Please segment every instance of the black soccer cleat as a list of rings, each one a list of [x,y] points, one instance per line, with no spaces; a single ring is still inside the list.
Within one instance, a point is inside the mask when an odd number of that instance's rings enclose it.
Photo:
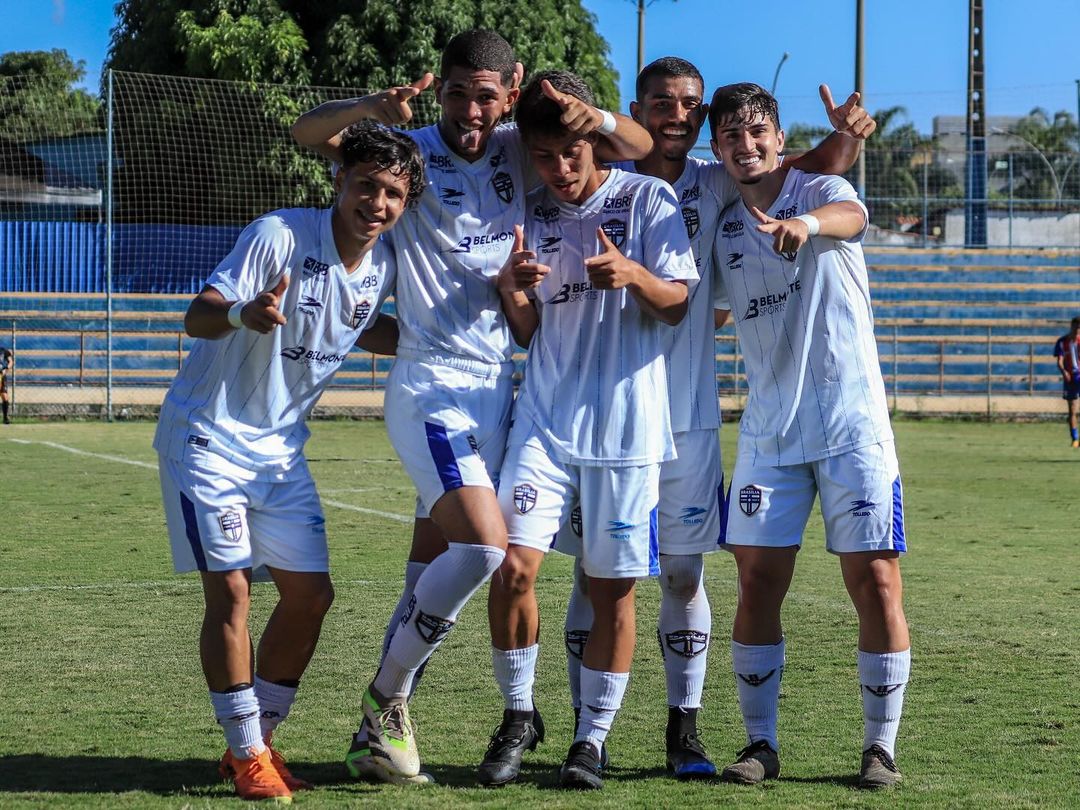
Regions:
[[[543,721],[538,711],[534,708],[531,712],[525,711],[504,710],[503,720],[492,736],[485,756],[477,771],[478,781],[484,786],[501,786],[515,781],[519,775],[524,752],[535,750],[537,744],[544,740],[545,733]]]
[[[708,757],[698,737],[696,718],[698,710],[669,707],[669,713],[666,734],[666,756],[667,770],[680,780],[709,779],[716,776],[717,770],[714,764]]]
[[[755,785],[767,780],[778,779],[781,770],[778,754],[769,744],[766,740],[759,740],[750,744],[740,751],[736,762],[726,767],[720,775],[721,781],[746,785]]]
[[[582,740],[573,744],[570,748],[566,759],[561,767],[559,776],[560,786],[567,789],[584,790],[600,790],[603,786],[599,754],[594,745],[586,740]]]
[[[602,770],[608,767],[610,761],[605,742],[601,747],[599,758],[600,768]],[[574,730],[574,736],[576,737],[580,721],[580,715],[581,711],[580,707],[575,707],[573,710],[575,715]]]
[[[902,776],[893,759],[882,746],[875,744],[863,752],[858,785],[860,789],[874,790],[891,787],[902,782]]]

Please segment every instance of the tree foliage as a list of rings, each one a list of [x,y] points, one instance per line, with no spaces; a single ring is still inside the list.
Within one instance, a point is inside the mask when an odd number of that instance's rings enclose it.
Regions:
[[[1044,109],[1036,107],[1007,132],[1017,141],[1009,148],[1013,181],[1012,196],[1019,198],[1049,200],[1080,199],[1080,155],[1076,148],[1078,129],[1076,119],[1067,111],[1059,111],[1052,118]]]
[[[65,50],[56,49],[51,51],[10,52],[0,55],[0,116],[6,132],[33,139],[67,136],[100,130],[99,102],[93,95],[73,86],[85,76],[84,62],[73,61]]]

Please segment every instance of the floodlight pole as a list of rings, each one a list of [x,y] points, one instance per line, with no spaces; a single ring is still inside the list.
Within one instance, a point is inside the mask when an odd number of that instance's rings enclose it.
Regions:
[[[640,74],[644,65],[645,37],[645,12],[647,7],[653,4],[657,0],[636,0],[638,20],[637,47],[637,71],[636,75]],[[674,3],[678,0],[672,0]]]
[[[783,65],[789,57],[789,52],[784,52],[775,70],[774,77],[770,91],[770,95],[775,96],[780,71]]]
[[[106,411],[105,415],[108,422],[113,422],[113,361],[112,354],[113,338],[112,334],[113,296],[112,274],[113,268],[113,145],[114,111],[113,72],[111,68],[108,72],[107,99],[107,150],[105,262],[106,300]]]

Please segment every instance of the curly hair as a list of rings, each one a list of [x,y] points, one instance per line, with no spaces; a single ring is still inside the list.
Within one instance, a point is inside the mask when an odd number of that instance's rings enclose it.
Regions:
[[[407,205],[413,205],[425,188],[424,162],[417,146],[409,136],[368,119],[352,125],[342,133],[341,148],[343,157],[342,168],[347,170],[358,163],[373,163],[396,176],[406,175],[408,179]]]
[[[575,97],[595,107],[595,97],[589,85],[577,75],[568,71],[556,70],[549,70],[536,73],[522,91],[516,109],[515,118],[522,138],[556,136],[564,134],[566,130],[561,121],[562,110],[556,102],[545,95],[541,87],[542,81],[546,80],[558,91]]]

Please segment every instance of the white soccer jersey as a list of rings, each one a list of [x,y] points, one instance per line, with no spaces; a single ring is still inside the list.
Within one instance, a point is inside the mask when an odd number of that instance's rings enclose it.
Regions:
[[[165,397],[153,445],[162,456],[182,461],[192,452],[210,451],[257,475],[279,475],[293,469],[310,434],[304,420],[363,330],[372,322],[394,285],[393,253],[381,240],[352,273],[347,273],[338,254],[331,226],[332,209],[285,209],[266,214],[243,229],[233,250],[222,261],[207,281],[228,300],[247,300],[276,287],[283,274],[290,280],[279,307],[288,322],[265,335],[249,329],[238,329],[217,340],[197,340]]]
[[[417,144],[425,162],[427,185],[416,206],[404,212],[391,237],[397,257],[399,276],[395,298],[400,328],[399,354],[416,359],[447,352],[485,363],[506,363],[512,358],[513,344],[493,281],[512,250],[514,225],[523,222],[526,184],[533,175],[516,125],[501,125],[492,132],[484,157],[471,163],[456,155],[444,142],[436,124],[407,133]]]
[[[530,344],[524,379],[515,408],[511,444],[520,443],[535,431],[544,434],[564,463],[613,466],[646,465],[674,457],[661,333],[672,328],[643,313],[628,290],[594,290],[585,269],[584,259],[600,252],[596,229],[601,227],[620,251],[664,280],[695,280],[697,275],[682,219],[671,187],[662,180],[612,169],[600,188],[580,206],[560,202],[543,187],[528,195],[526,220],[527,244],[552,271],[530,295],[534,296],[541,320]]]
[[[723,288],[718,299],[727,303],[736,321],[750,392],[740,427],[739,455],[751,454],[758,465],[775,466],[806,463],[893,438],[875,340],[867,272],[860,242],[862,234],[847,242],[819,236],[811,238],[796,255],[780,256],[773,249],[774,236],[757,231],[758,223],[741,200],[724,211],[715,249],[720,265]],[[775,202],[766,213],[776,219],[788,219],[832,202],[860,201],[850,183],[839,177],[809,174],[791,168]]]

